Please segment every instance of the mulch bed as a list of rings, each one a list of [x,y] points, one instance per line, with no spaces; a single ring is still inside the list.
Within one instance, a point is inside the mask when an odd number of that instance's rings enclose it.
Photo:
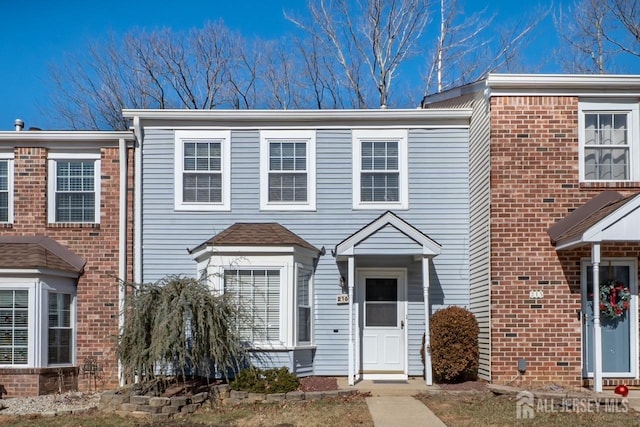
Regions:
[[[304,392],[321,391],[327,391],[338,390],[337,378],[333,377],[327,377],[312,376],[300,378],[300,383],[299,390]]]

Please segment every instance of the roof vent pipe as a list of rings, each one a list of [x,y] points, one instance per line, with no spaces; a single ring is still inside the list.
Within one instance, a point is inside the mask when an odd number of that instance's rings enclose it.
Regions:
[[[15,131],[22,131],[24,128],[24,121],[20,119],[17,119],[14,121]]]

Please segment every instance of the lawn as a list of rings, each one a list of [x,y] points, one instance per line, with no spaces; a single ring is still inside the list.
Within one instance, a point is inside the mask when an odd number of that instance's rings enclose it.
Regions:
[[[548,404],[535,404],[532,419],[517,419],[516,414],[516,401],[515,396],[496,396],[489,392],[469,394],[454,394],[444,393],[430,396],[424,395],[419,397],[428,407],[450,427],[500,427],[523,426],[547,427],[610,426],[623,427],[640,425],[640,414],[630,409],[625,413],[625,408],[609,407],[599,407],[596,413],[596,407],[578,406],[574,409]]]
[[[245,404],[238,406],[226,406],[218,407],[204,406],[194,414],[186,418],[178,418],[168,421],[154,421],[99,413],[87,415],[63,416],[50,418],[32,417],[0,417],[0,425],[10,427],[44,426],[49,427],[94,427],[111,426],[115,427],[178,426],[194,427],[207,426],[234,426],[238,427],[267,426],[291,427],[342,426],[359,426],[374,427],[364,398],[361,394],[341,398],[323,399],[325,400],[266,404]]]

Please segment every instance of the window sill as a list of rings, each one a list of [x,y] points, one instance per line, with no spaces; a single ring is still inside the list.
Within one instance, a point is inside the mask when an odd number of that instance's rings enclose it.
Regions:
[[[248,351],[253,352],[265,352],[272,351],[281,352],[285,351],[306,350],[315,350],[318,346],[308,344],[304,344],[296,346],[273,345],[273,346],[266,345],[256,345],[248,348]]]
[[[48,223],[47,226],[49,228],[81,228],[100,229],[100,224],[98,223]]]
[[[623,188],[640,188],[640,182],[636,181],[594,181],[592,182],[580,182],[579,187],[581,189],[600,189]]]

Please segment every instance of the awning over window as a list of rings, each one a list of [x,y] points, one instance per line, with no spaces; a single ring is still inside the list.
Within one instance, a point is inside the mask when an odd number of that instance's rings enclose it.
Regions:
[[[604,191],[593,198],[589,201],[549,228],[548,233],[557,250],[571,249],[589,243],[614,242],[640,242],[640,193],[625,197],[614,191]]]
[[[83,272],[86,261],[56,241],[46,236],[0,236],[0,271],[3,269],[48,269],[74,273],[79,275]]]

